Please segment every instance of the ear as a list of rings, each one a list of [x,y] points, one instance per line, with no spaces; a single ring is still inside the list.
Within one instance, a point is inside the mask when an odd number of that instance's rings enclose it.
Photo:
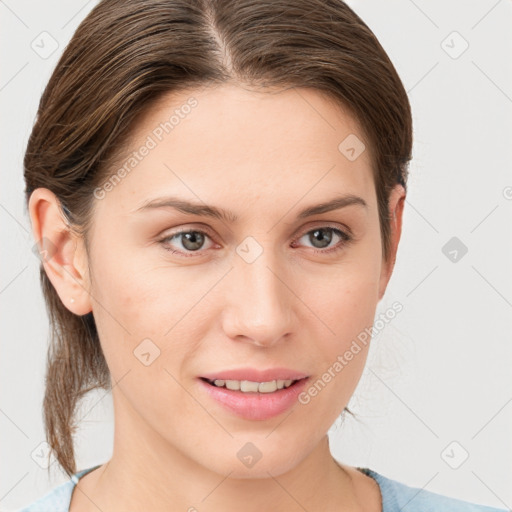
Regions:
[[[398,184],[391,190],[388,206],[389,204],[390,226],[390,248],[388,261],[383,261],[380,279],[379,292],[379,301],[381,300],[385,292],[393,271],[396,259],[396,255],[401,234],[402,224],[402,217],[406,194],[404,187]]]
[[[31,221],[33,236],[38,246],[43,266],[48,277],[66,308],[76,315],[84,315],[92,311],[92,304],[89,292],[90,287],[85,249],[82,238],[73,233],[62,211],[60,202],[53,192],[45,188],[37,188],[31,194],[28,207]]]

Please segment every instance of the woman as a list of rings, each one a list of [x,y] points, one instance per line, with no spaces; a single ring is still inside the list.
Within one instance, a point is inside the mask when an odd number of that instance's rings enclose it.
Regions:
[[[146,510],[353,511],[436,510],[490,511],[494,509],[411,488],[367,468],[355,468],[336,461],[330,454],[327,431],[348,403],[364,369],[369,343],[360,335],[372,327],[377,306],[391,277],[400,236],[412,140],[412,122],[409,101],[394,67],[371,31],[349,7],[339,0],[266,1],[103,0],[79,26],[44,91],[25,155],[26,197],[34,235],[42,251],[41,280],[54,331],[48,363],[44,412],[48,443],[70,480],[23,510],[117,511]],[[114,454],[107,463],[77,472],[73,452],[74,412],[79,399],[94,387],[112,391],[115,415]]]

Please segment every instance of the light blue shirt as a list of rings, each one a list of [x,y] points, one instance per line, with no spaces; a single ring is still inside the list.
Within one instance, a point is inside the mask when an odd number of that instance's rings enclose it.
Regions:
[[[501,509],[475,504],[465,501],[445,496],[418,488],[412,487],[386,477],[368,468],[356,468],[367,475],[375,479],[380,488],[383,504],[382,512],[507,512],[507,509]],[[55,488],[38,500],[17,512],[69,512],[69,508],[72,492],[80,477],[100,466],[98,465],[76,473],[66,482]]]

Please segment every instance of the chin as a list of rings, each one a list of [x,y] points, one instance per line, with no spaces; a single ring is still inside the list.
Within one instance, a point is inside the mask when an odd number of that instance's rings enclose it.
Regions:
[[[229,475],[229,479],[262,479],[276,477],[292,470],[301,462],[298,457],[297,450],[292,449],[290,453],[277,446],[272,451],[275,453],[266,453],[263,449],[259,450],[248,442],[238,442],[233,457],[225,455],[232,450],[225,451],[217,456],[213,454],[205,461],[203,465],[213,471],[221,475]],[[215,461],[212,465],[211,461]]]

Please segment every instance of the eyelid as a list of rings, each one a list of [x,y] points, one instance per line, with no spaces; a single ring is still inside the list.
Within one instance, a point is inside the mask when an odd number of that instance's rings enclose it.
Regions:
[[[310,225],[302,230],[302,229],[298,232],[301,233],[294,238],[301,237],[313,230],[321,228],[329,228],[341,231],[351,238],[354,238],[354,234],[350,228],[344,224],[338,223],[332,223],[328,221],[317,221],[312,225]]]
[[[170,228],[163,231],[158,237],[159,240],[170,238],[177,235],[181,233],[185,233],[197,231],[207,234],[213,241],[218,235],[213,234],[213,230],[206,225],[202,224],[190,224],[192,225],[187,225],[174,228]]]

